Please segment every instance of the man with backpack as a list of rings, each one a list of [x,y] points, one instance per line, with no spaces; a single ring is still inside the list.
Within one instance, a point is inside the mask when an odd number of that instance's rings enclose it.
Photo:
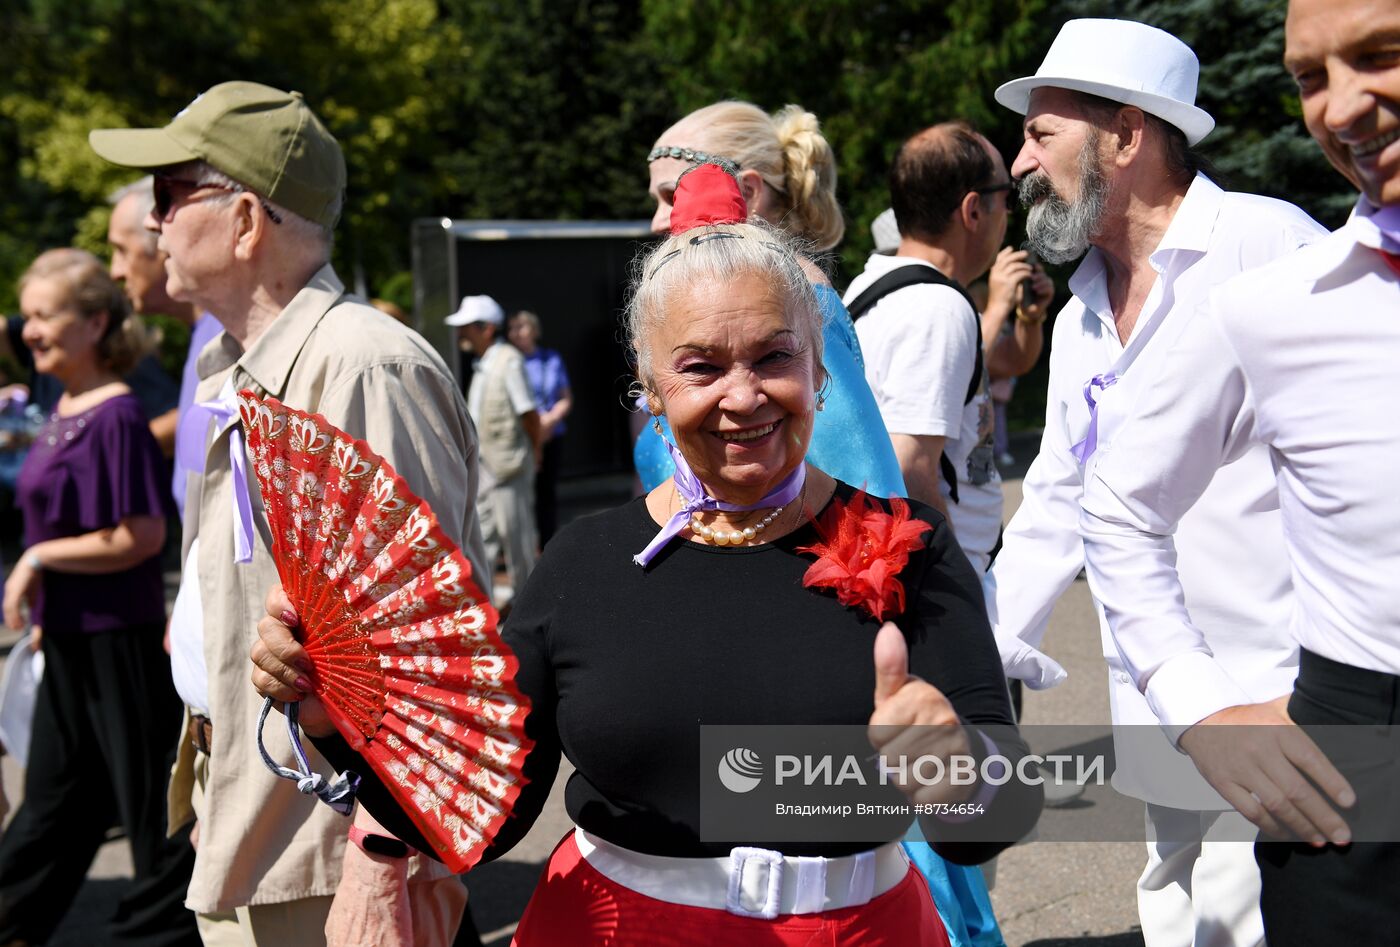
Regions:
[[[980,573],[988,567],[998,542],[1002,512],[1001,480],[994,464],[992,404],[989,400],[978,310],[964,287],[988,271],[1003,244],[1013,186],[1003,160],[991,143],[965,122],[947,122],[923,130],[901,145],[890,172],[891,200],[901,239],[895,255],[874,254],[845,295],[865,357],[866,375],[894,445],[910,496],[945,512],[964,552]],[[1025,317],[1035,319],[1049,302],[1054,288],[1042,276],[1035,281],[1036,298]]]

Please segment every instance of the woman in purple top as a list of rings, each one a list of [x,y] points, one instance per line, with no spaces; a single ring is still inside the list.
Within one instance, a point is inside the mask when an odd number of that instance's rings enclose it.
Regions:
[[[32,622],[45,656],[45,673],[37,696],[23,802],[0,842],[0,943],[43,943],[62,919],[108,829],[119,822],[130,840],[136,876],[113,923],[108,943],[199,944],[194,915],[182,907],[194,856],[186,831],[166,839],[164,789],[182,712],[162,645],[165,611],[159,556],[172,507],[163,459],[136,398],[120,378],[149,347],[144,329],[99,260],[82,250],[62,249],[43,253],[28,269],[18,285],[25,323],[22,335],[40,371],[57,378],[65,389],[50,420],[39,432],[20,472],[15,500],[23,515],[25,549],[5,582],[3,608],[6,625],[17,630]]]
[[[535,483],[536,521],[541,547],[545,544],[557,529],[557,484],[560,466],[561,438],[565,430],[564,419],[571,411],[573,404],[569,380],[562,358],[557,351],[539,347],[542,329],[539,318],[532,312],[523,310],[510,317],[508,331],[509,341],[524,354],[526,371],[540,414],[540,457]]]

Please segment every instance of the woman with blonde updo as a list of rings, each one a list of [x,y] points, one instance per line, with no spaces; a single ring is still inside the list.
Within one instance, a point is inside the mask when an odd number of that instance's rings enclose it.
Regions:
[[[734,172],[750,216],[781,228],[810,254],[829,250],[841,241],[845,225],[835,192],[837,173],[835,155],[821,131],[816,116],[796,105],[789,105],[770,116],[751,103],[724,100],[692,112],[661,135],[649,155],[650,192],[658,204],[651,228],[658,234],[670,234],[672,201],[679,176],[699,161],[716,160]],[[808,257],[802,265],[815,290],[823,317],[825,387],[810,448],[810,460],[827,473],[882,497],[904,495],[904,483],[891,442],[865,378],[859,346],[851,320],[829,280]],[[648,426],[637,439],[633,457],[643,486],[649,491],[673,475],[674,466],[661,438]]]
[[[187,830],[166,838],[165,786],[182,711],[163,646],[165,607],[160,555],[172,506],[167,467],[136,397],[121,379],[151,347],[146,331],[102,263],[85,250],[59,249],[40,254],[21,278],[22,340],[33,352],[35,369],[56,378],[64,389],[52,416],[36,436],[17,479],[16,504],[24,516],[24,549],[4,584],[4,623],[17,630],[32,624],[46,667],[37,695],[23,801],[0,841],[0,943],[44,943],[62,919],[109,827],[120,822],[131,845],[135,878],[103,943],[199,944],[193,913],[182,906],[194,859]]]

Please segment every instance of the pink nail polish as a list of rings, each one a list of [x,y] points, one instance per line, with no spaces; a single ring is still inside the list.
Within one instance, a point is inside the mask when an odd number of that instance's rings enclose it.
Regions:
[[[314,685],[305,676],[297,676],[294,686],[300,691],[306,694],[314,692]]]
[[[295,613],[288,608],[281,613],[281,622],[289,628],[294,628],[298,626],[299,622]]]

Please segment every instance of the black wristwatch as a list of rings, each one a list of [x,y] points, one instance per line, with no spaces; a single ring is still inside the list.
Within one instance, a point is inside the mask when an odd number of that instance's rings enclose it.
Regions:
[[[365,852],[391,858],[406,858],[411,852],[410,847],[400,839],[372,833],[362,828],[352,825],[349,830],[349,838]]]

